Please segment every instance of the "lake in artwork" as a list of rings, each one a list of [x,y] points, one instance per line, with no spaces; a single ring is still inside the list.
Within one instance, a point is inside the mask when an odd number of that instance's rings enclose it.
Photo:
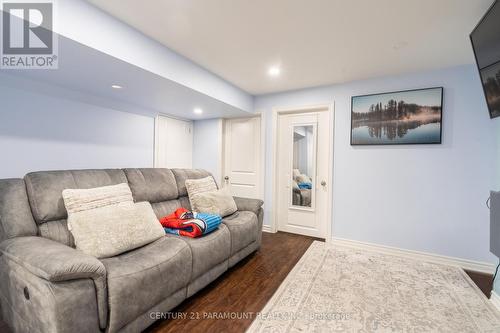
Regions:
[[[375,145],[398,144],[432,144],[441,143],[442,97],[442,88],[425,89],[352,97],[352,114],[351,145]]]

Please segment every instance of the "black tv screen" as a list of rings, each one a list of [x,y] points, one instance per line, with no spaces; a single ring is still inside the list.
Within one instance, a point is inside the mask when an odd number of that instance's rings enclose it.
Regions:
[[[497,0],[481,20],[470,36],[482,82],[483,87],[491,118],[500,117],[500,2]]]

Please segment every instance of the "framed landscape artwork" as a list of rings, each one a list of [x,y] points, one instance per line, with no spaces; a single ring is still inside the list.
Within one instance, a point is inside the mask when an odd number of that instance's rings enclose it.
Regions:
[[[494,64],[480,70],[483,83],[483,86],[489,108],[491,118],[495,118],[500,116],[500,61]]]
[[[383,145],[406,144],[440,144],[442,136],[442,121],[443,87],[384,93],[352,97],[351,112],[351,145]]]

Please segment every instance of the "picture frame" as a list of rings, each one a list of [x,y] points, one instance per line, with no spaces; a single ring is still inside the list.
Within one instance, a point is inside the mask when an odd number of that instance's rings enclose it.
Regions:
[[[414,89],[355,96],[351,97],[351,136],[350,140],[351,146],[386,145],[442,144],[443,97],[444,87],[432,87],[430,88]]]

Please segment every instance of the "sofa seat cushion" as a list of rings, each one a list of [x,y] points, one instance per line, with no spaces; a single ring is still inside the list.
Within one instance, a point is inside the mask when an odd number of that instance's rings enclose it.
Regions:
[[[222,221],[228,228],[230,232],[231,236],[231,256],[247,246],[253,242],[256,241],[258,233],[258,223],[256,214],[252,212],[248,211],[237,211],[237,212],[223,219]]]
[[[197,238],[182,237],[175,235],[167,234],[167,237],[172,238],[181,239],[187,243],[191,249],[193,260],[192,274],[190,281],[194,280],[198,277],[229,258],[230,254],[231,238],[228,228],[223,224],[221,224],[218,229],[207,235]]]
[[[105,267],[107,272],[109,315],[109,331],[117,331],[136,318],[177,291],[187,286],[191,275],[192,261],[191,251],[187,243],[180,239],[163,237],[158,240],[141,248],[123,254],[115,257],[101,260]]]

